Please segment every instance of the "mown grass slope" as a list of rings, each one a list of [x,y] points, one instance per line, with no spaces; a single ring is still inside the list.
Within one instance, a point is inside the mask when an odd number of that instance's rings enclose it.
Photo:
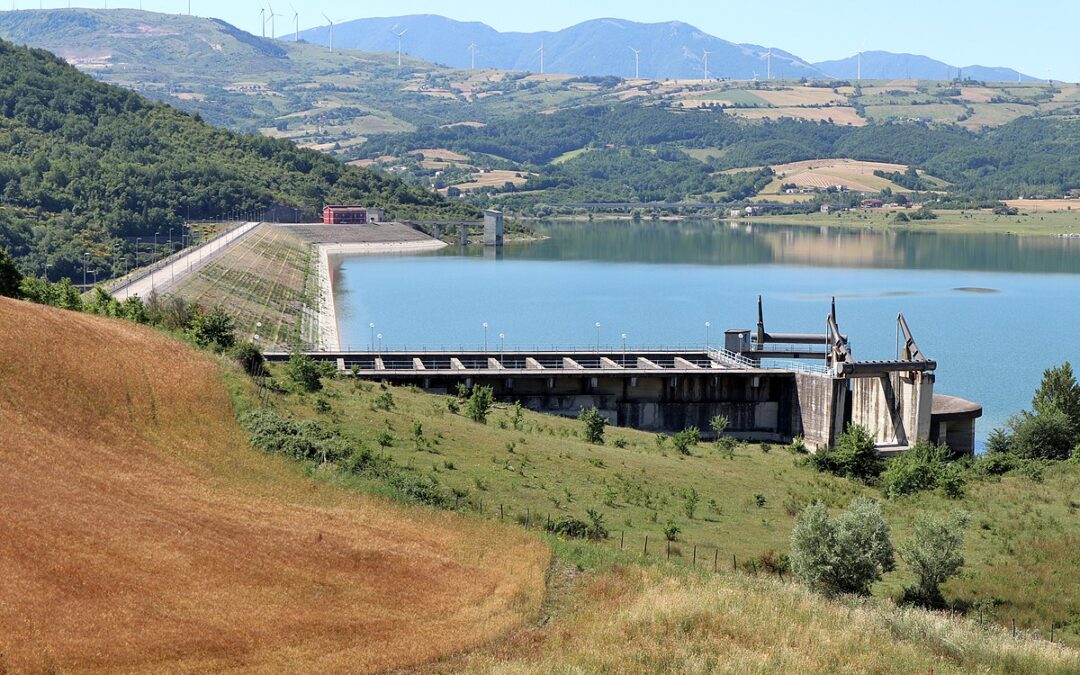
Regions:
[[[481,644],[524,624],[541,606],[549,552],[532,534],[426,510],[411,510],[305,477],[295,464],[253,451],[236,423],[230,398],[215,362],[161,334],[130,324],[0,299],[0,610],[0,672],[88,670],[101,671],[200,671],[222,669],[361,672],[411,666]]]

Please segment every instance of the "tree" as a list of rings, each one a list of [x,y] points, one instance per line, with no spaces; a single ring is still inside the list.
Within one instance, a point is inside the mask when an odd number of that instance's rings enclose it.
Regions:
[[[494,402],[493,388],[489,386],[475,386],[465,406],[465,413],[468,418],[475,422],[482,424],[486,424],[487,415]]]
[[[580,411],[579,418],[583,423],[585,428],[585,438],[588,443],[599,445],[603,445],[605,428],[607,424],[607,420],[604,416],[600,414],[597,408],[594,406]]]
[[[220,308],[216,308],[209,313],[197,312],[192,321],[191,334],[196,343],[200,346],[210,348],[219,352],[231,349],[236,343],[235,328],[235,320]]]
[[[805,508],[797,517],[791,537],[791,564],[795,575],[812,589],[830,596],[848,593],[868,595],[872,584],[881,579],[883,574],[895,569],[895,558],[889,527],[883,516],[880,504],[864,496],[853,500],[846,511],[831,518],[823,504],[815,502]]]
[[[1074,445],[1074,427],[1065,412],[1055,406],[1048,406],[1036,413],[1024,412],[1012,418],[1009,423],[1012,433],[1009,445],[1010,450],[1018,456],[1029,459],[1049,459],[1053,460],[1068,459]]]
[[[680,455],[690,455],[690,446],[696,446],[700,441],[700,431],[696,426],[691,426],[675,434],[672,439],[673,444]]]
[[[940,585],[958,573],[965,563],[963,552],[964,535],[970,518],[965,512],[956,512],[947,516],[940,516],[932,514],[921,514],[916,518],[912,537],[900,545],[900,555],[916,576],[916,584],[905,589],[905,599],[920,604],[940,607],[945,603],[940,590]]]
[[[233,353],[234,357],[245,373],[253,377],[257,377],[265,374],[265,357],[257,345],[250,341],[246,341],[237,345]]]
[[[23,277],[17,267],[13,258],[7,250],[0,248],[0,296],[13,297],[20,297],[20,288]]]
[[[724,415],[716,415],[710,419],[709,424],[712,431],[716,434],[718,439],[723,435],[730,425],[730,419]]]
[[[947,464],[951,454],[950,448],[943,444],[934,444],[927,441],[919,441],[911,448],[899,456],[888,460],[887,467],[882,475],[885,491],[889,497],[897,497],[935,488],[940,484],[945,474]]]
[[[286,366],[286,373],[292,381],[304,391],[309,392],[314,392],[322,389],[321,374],[319,366],[314,360],[298,351],[293,351]]]
[[[836,475],[864,480],[880,475],[884,467],[884,461],[878,453],[875,440],[865,428],[851,423],[838,438],[834,449],[823,449],[813,456],[812,462],[819,471],[826,471]]]
[[[1035,412],[1040,413],[1056,408],[1067,416],[1073,428],[1074,435],[1080,435],[1080,388],[1074,375],[1070,362],[1066,362],[1060,366],[1051,368],[1044,371],[1043,378],[1032,400],[1032,405]]]

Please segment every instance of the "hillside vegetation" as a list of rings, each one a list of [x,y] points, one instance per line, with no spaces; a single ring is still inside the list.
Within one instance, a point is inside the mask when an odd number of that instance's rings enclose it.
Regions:
[[[310,217],[327,202],[360,202],[387,207],[396,216],[443,212],[476,215],[470,207],[452,206],[438,195],[370,171],[343,165],[322,153],[298,148],[290,142],[218,130],[191,116],[121,88],[98,83],[47,52],[18,47],[0,41],[0,248],[10,249],[26,270],[40,274],[48,263],[53,276],[73,276],[87,265],[116,275],[134,262],[134,238],[146,240],[174,229],[178,236],[186,219],[218,218],[281,204],[301,209]]]
[[[522,625],[540,609],[549,552],[532,534],[423,509],[409,509],[307,477],[293,463],[252,450],[237,422],[220,367],[212,359],[144,326],[0,299],[0,511],[0,672],[261,670],[362,672],[407,667],[484,643]]]

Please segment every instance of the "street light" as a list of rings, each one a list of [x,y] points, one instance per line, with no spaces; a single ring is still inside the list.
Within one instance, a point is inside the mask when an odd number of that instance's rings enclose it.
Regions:
[[[710,341],[710,334],[711,322],[705,322],[706,342],[706,351],[709,351]]]
[[[504,333],[499,333],[500,345],[500,362],[504,360],[505,344],[505,337],[506,337]]]
[[[380,354],[382,353],[383,341],[383,337],[382,333],[377,334],[378,344],[378,353]]]
[[[88,251],[84,255],[83,285],[83,288],[85,292],[87,285],[87,268],[89,260],[90,254]]]
[[[135,267],[138,268],[139,266],[139,254],[141,238],[137,236],[136,241],[136,246]]]
[[[375,323],[371,322],[373,323],[369,323],[369,327],[371,334],[370,348],[373,352],[375,349],[375,333],[374,331],[375,327]]]
[[[601,326],[600,322],[595,322],[596,334],[596,344],[597,352],[601,351],[600,350],[600,330]]]
[[[628,337],[626,333],[621,333],[622,345],[622,366],[625,367],[626,365],[627,340]]]
[[[486,321],[482,325],[484,332],[484,352],[486,353],[488,349],[488,331],[489,325]]]

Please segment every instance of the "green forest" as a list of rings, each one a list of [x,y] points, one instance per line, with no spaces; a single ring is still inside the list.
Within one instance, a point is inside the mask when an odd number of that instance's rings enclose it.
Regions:
[[[951,198],[990,201],[1035,194],[1057,196],[1080,187],[1080,120],[1058,117],[1026,117],[1002,126],[976,133],[954,125],[906,122],[880,123],[854,127],[789,119],[759,122],[746,121],[717,109],[673,110],[662,106],[629,104],[586,107],[493,122],[484,127],[436,128],[372,138],[363,148],[363,156],[400,155],[419,148],[445,148],[486,158],[493,163],[507,162],[538,174],[517,192],[544,190],[544,201],[627,201],[678,200],[715,192],[733,200],[746,196],[745,186],[731,186],[725,176],[708,176],[723,169],[754,167],[820,158],[845,158],[896,163],[916,167],[949,182]],[[709,161],[700,161],[679,152],[684,149],[715,149]],[[591,149],[561,163],[551,163],[564,154],[583,149]]]
[[[84,254],[89,254],[95,268],[110,274],[120,273],[133,261],[135,237],[149,238],[183,226],[185,221],[227,218],[280,205],[300,209],[311,217],[327,202],[358,202],[386,208],[395,217],[430,215],[479,216],[473,207],[450,203],[439,195],[372,171],[347,166],[317,151],[300,149],[290,142],[219,130],[192,116],[120,88],[96,82],[47,51],[17,47],[0,40],[0,247],[11,251],[24,271],[41,275],[47,264],[52,277],[74,276],[83,269]]]

